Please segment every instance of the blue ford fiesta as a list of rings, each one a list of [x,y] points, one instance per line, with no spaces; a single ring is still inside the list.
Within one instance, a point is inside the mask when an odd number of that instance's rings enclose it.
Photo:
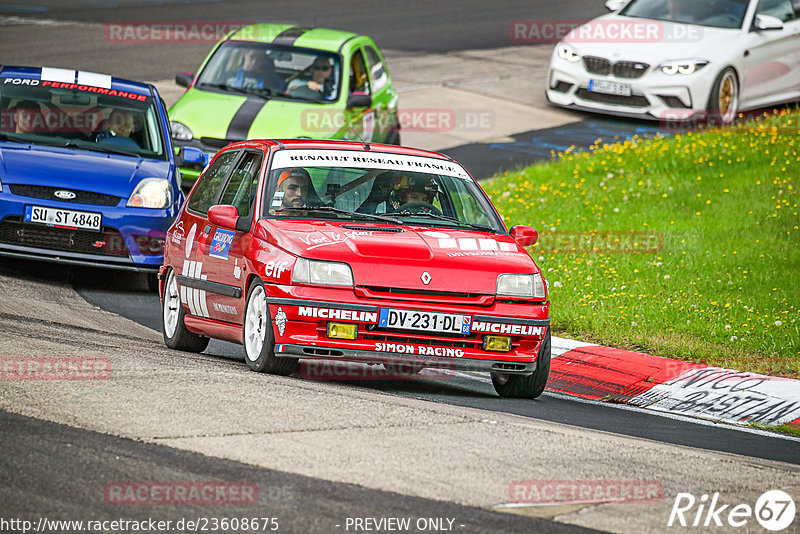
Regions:
[[[166,109],[154,86],[95,73],[52,68],[11,67],[0,67],[0,255],[140,271],[155,271],[162,264],[165,235],[184,199],[170,138]],[[186,160],[202,158],[201,153],[186,152]]]

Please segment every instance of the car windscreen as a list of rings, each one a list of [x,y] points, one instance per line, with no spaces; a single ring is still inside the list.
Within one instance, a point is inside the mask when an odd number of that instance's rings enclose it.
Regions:
[[[203,69],[196,83],[196,89],[240,94],[323,103],[337,101],[341,85],[341,57],[335,53],[295,47],[243,42],[227,42],[218,47]]]
[[[471,177],[437,173],[357,166],[340,166],[301,165],[297,166],[278,166],[271,169],[266,185],[262,215],[269,217],[304,219],[357,220],[385,224],[400,224],[433,226],[447,228],[472,228],[486,231],[505,232],[504,226],[484,194]]]
[[[741,28],[749,0],[632,0],[618,13],[625,16],[720,28]]]
[[[73,89],[39,85],[21,85],[1,84],[0,89],[0,137],[7,141],[74,148],[83,150],[166,160],[165,142],[156,108],[152,97],[129,92],[83,86]]]

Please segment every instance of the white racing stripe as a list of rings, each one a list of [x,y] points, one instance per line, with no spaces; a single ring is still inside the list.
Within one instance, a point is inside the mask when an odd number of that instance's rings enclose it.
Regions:
[[[598,346],[595,344],[577,341],[565,338],[561,338],[553,336],[551,339],[552,344],[551,349],[552,352],[551,357],[557,357],[569,351],[582,347]]]
[[[182,296],[184,299],[185,304],[187,304],[190,310],[191,315],[197,315],[196,310],[194,303],[193,296],[193,288],[182,286]],[[184,264],[183,275],[191,278],[193,269],[193,262],[185,259]]]
[[[46,81],[69,83],[75,83],[75,79],[76,71],[67,69],[45,67],[41,67],[41,80]]]
[[[83,71],[78,71],[77,76],[77,82],[78,84],[109,89],[111,88],[111,76],[109,75]]]

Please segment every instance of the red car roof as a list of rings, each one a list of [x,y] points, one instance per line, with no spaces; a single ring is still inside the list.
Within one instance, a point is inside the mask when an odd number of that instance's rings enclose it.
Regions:
[[[375,143],[368,143],[369,150],[366,149],[364,143],[351,141],[293,138],[289,139],[271,139],[242,141],[225,147],[239,146],[256,147],[271,150],[278,148],[295,148],[299,149],[324,148],[343,150],[361,151],[366,152],[371,151],[427,157],[444,160],[453,161],[447,156],[442,154],[421,149],[400,146]]]

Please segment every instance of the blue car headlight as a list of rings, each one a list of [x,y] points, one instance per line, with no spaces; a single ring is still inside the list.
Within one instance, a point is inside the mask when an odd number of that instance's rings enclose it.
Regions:
[[[140,181],[130,196],[127,203],[127,207],[162,209],[168,208],[172,202],[172,189],[168,180],[159,178],[146,178]]]

